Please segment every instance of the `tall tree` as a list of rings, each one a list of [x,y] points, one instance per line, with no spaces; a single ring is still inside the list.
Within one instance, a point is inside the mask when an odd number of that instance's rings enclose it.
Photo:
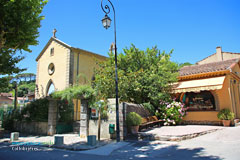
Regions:
[[[45,0],[1,0],[0,3],[0,75],[18,73],[23,70],[15,65],[24,58],[22,55],[16,55],[17,51],[22,51],[32,52],[29,48],[30,45],[38,45],[37,37],[39,36],[38,28],[40,27],[40,22],[44,17],[40,15],[44,6],[48,2]]]
[[[124,49],[124,54],[122,53],[118,55],[118,65],[119,87],[119,95],[121,100],[140,104],[150,102],[153,106],[158,106],[160,98],[165,100],[170,98],[171,84],[177,81],[178,69],[178,64],[171,61],[170,59],[172,52],[166,53],[165,51],[161,52],[155,47],[146,49],[146,51],[140,50],[133,45],[129,48]],[[106,62],[100,63],[100,67],[95,72],[95,80],[93,83],[95,89],[99,92],[98,94],[105,98],[114,97],[115,95],[115,84],[114,61],[114,56],[111,52],[109,55],[110,57]]]

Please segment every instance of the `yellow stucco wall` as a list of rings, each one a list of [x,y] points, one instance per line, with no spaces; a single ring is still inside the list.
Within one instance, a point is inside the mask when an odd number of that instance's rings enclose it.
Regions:
[[[240,73],[240,69],[239,64],[236,64],[232,69],[233,76],[232,77],[230,80],[230,82],[232,85],[232,89],[234,92],[233,96],[234,102],[233,106],[235,107],[234,113],[235,112],[237,118],[240,118],[240,77],[239,79]]]
[[[73,50],[74,54],[73,53],[74,57],[73,74],[73,85],[77,84],[81,85],[86,84],[90,84],[93,76],[94,74],[94,69],[98,67],[97,62],[100,61],[105,61],[106,59],[106,57],[100,56],[86,51],[80,50]],[[74,100],[74,120],[76,121],[80,120],[80,111],[81,101],[79,100]]]
[[[67,81],[68,80],[66,76],[68,71],[66,70],[68,69],[67,64],[67,57],[69,52],[70,54],[70,50],[67,48],[54,41],[52,41],[48,47],[39,59],[38,58],[37,65],[37,72],[36,83],[38,86],[38,93],[35,94],[36,98],[45,97],[46,95],[47,90],[47,86],[50,80],[52,80],[56,90],[62,90],[66,88],[68,86]],[[48,67],[51,62],[55,65],[55,72],[51,75],[48,74]],[[51,48],[54,48],[54,55],[50,57],[50,52]]]
[[[185,121],[219,121],[217,117],[218,112],[216,111],[191,111],[193,112],[188,112],[186,116],[184,118]]]
[[[88,84],[91,82],[94,72],[94,68],[98,67],[97,64],[98,61],[102,61],[106,60],[106,57],[101,56],[94,54],[92,54],[86,51],[76,50],[74,50],[74,59],[73,84]]]

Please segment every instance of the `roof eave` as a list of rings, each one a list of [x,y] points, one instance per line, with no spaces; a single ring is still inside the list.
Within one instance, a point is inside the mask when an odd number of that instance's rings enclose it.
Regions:
[[[49,46],[52,41],[55,41],[60,44],[67,48],[71,49],[71,46],[63,42],[56,38],[53,37],[52,36],[44,47],[42,51],[40,53],[36,59],[37,62]]]
[[[221,71],[210,72],[204,73],[192,74],[190,75],[180,76],[179,75],[178,80],[187,80],[192,79],[203,78],[216,76],[220,76],[225,75],[231,72],[229,71],[231,70],[223,70]]]
[[[107,59],[108,57],[102,55],[89,51],[83,49],[72,47],[70,48],[74,51],[81,51],[85,53],[85,52],[90,53],[94,55],[102,57]]]

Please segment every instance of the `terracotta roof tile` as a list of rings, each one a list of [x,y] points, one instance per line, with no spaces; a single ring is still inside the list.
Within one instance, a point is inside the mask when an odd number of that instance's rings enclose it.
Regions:
[[[222,61],[210,63],[199,65],[186,66],[180,69],[179,72],[180,76],[184,76],[196,74],[212,72],[221,71],[230,69],[233,64],[237,63],[240,59],[238,58],[236,59],[234,59]]]
[[[12,95],[11,93],[0,93],[0,96],[9,97],[13,96]]]

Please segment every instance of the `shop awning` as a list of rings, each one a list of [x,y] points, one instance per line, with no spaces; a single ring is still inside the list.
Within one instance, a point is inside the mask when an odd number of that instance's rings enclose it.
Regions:
[[[173,92],[174,93],[193,92],[198,92],[206,90],[218,90],[222,88],[223,87],[223,83],[225,78],[225,76],[220,76],[222,77],[206,78],[207,79],[192,80],[179,82],[175,84],[174,83]]]

